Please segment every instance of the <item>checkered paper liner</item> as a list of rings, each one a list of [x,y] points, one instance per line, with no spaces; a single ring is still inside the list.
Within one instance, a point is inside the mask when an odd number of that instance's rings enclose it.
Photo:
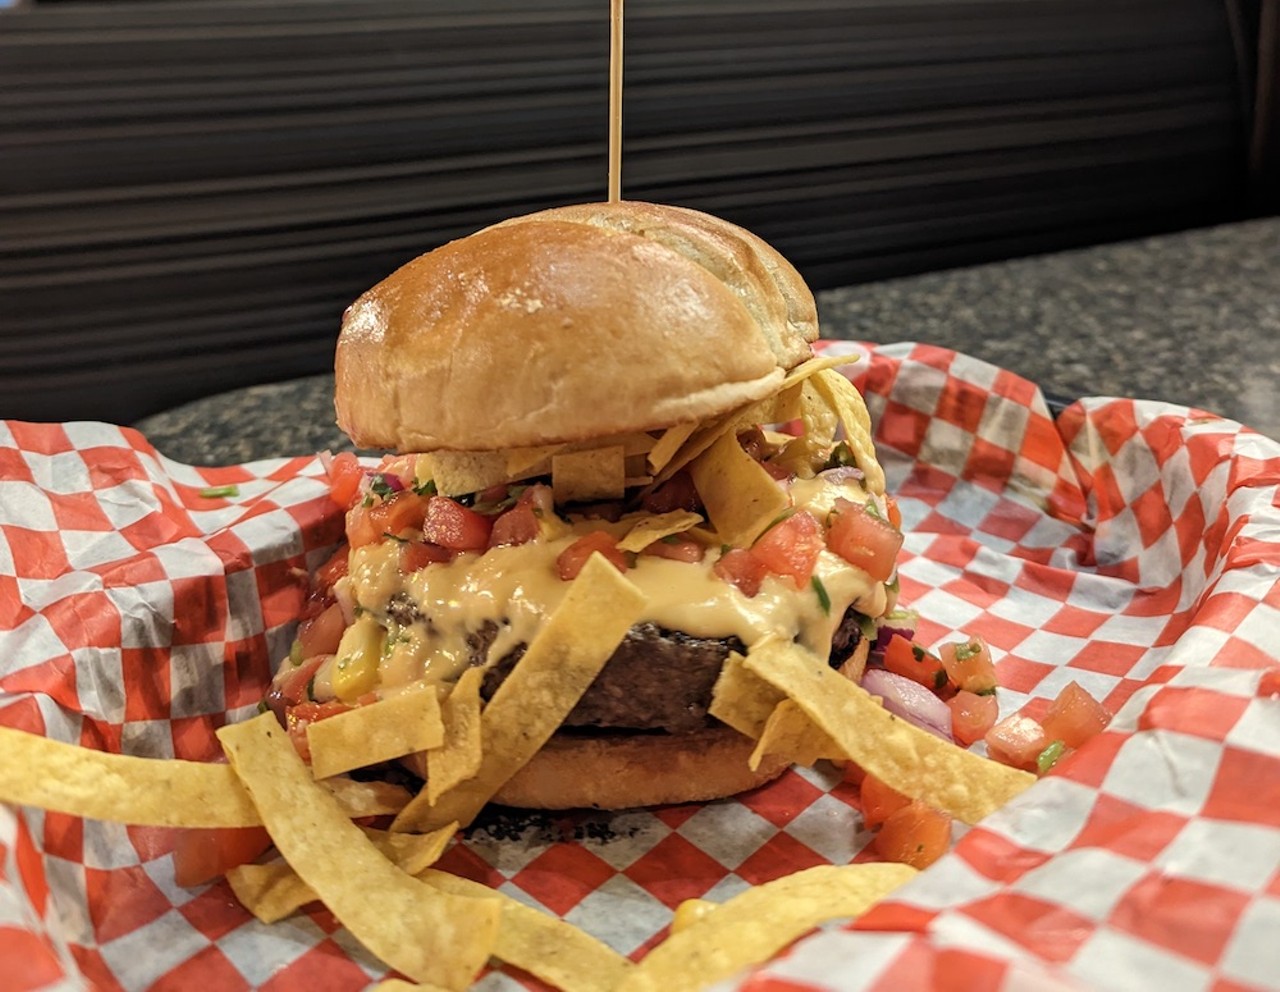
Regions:
[[[973,359],[930,346],[824,344],[863,359],[845,370],[869,398],[880,452],[908,530],[900,571],[904,600],[919,608],[924,643],[979,633],[992,645],[1000,675],[1002,715],[1027,706],[1037,713],[1073,678],[1118,713],[1110,728],[1004,809],[964,832],[950,854],[856,923],[815,932],[774,961],[725,984],[754,992],[823,989],[1280,989],[1280,556],[1280,445],[1221,418],[1158,403],[1095,399],[1074,405],[1055,424],[1033,384]],[[323,560],[341,535],[340,514],[327,498],[323,462],[315,456],[204,470],[165,460],[136,432],[103,424],[0,424],[0,723],[97,748],[158,757],[216,758],[218,726],[252,713],[290,642],[306,590],[306,570]],[[318,905],[268,928],[240,909],[224,882],[189,891],[173,884],[172,833],[0,806],[0,985],[7,989],[362,989],[387,973]],[[568,920],[635,958],[659,940],[681,899],[720,898],[813,864],[869,860],[853,789],[823,769],[791,771],[771,785],[726,802],[619,813],[488,819],[446,854],[443,866]],[[480,979],[482,989],[541,987],[527,975],[497,968]],[[231,482],[240,495],[207,500],[199,490]]]

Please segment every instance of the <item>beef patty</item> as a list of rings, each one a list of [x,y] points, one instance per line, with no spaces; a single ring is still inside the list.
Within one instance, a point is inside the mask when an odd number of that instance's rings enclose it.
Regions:
[[[696,637],[647,622],[633,626],[565,721],[564,728],[636,730],[661,730],[673,733],[694,731],[716,723],[708,714],[713,688],[729,652],[745,650],[738,638],[717,639]],[[851,609],[845,613],[834,638],[829,664],[837,668],[848,658],[862,637],[859,615]],[[490,666],[482,683],[482,696],[487,702],[523,656],[525,646],[520,644]],[[483,665],[498,631],[497,624],[489,623],[468,638],[472,665]]]

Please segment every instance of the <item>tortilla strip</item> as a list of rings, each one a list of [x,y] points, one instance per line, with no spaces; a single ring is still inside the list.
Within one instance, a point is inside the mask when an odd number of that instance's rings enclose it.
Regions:
[[[376,956],[411,978],[461,990],[472,981],[491,952],[501,912],[487,901],[454,896],[431,890],[392,864],[315,781],[273,715],[268,713],[249,721],[224,727],[217,732],[232,765],[254,801],[278,850],[349,931]]]
[[[510,777],[528,762],[561,725],[647,604],[644,595],[599,553],[591,555],[561,603],[543,625],[525,653],[481,713],[482,760],[478,774],[441,796],[433,807],[424,789],[396,818],[392,830],[434,829],[453,820],[468,826],[483,807]]]
[[[906,864],[867,864],[840,866],[819,865],[744,891],[692,922],[653,948],[617,987],[617,992],[668,992],[672,989],[704,989],[748,966],[766,961],[794,940],[823,922],[860,914],[918,873]]]
[[[812,653],[791,642],[772,640],[757,644],[744,660],[745,668],[794,699],[816,725],[828,734],[849,759],[897,790],[973,824],[1011,800],[1037,780],[1034,775],[999,764],[939,738],[893,715],[860,686],[853,684]]]
[[[62,812],[91,819],[151,826],[206,828],[252,826],[262,823],[257,811],[229,765],[170,759],[156,759],[103,752],[0,726],[0,800]]]

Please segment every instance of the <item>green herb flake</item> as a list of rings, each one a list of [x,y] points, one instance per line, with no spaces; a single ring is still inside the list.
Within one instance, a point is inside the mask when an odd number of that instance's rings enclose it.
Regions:
[[[240,495],[239,485],[234,484],[230,484],[219,486],[207,487],[200,490],[198,495],[202,498],[210,499],[236,497]]]
[[[944,668],[939,668],[934,677],[934,688],[935,692],[941,692],[948,685],[948,674]]]
[[[412,488],[413,492],[419,496],[435,496],[438,492],[436,484],[433,479],[429,479],[423,482],[419,483],[415,476]]]
[[[831,609],[831,602],[830,597],[824,585],[818,576],[815,575],[811,577],[811,584],[822,608],[825,615],[830,615]]]
[[[955,659],[958,661],[966,661],[980,653],[980,649],[972,640],[955,646]]]
[[[911,643],[911,648],[914,659],[918,662],[922,662],[926,658],[926,653],[924,649],[915,643]]]
[[[1045,747],[1038,757],[1036,762],[1039,775],[1047,774],[1061,758],[1065,750],[1065,742],[1061,740],[1055,740]]]
[[[873,500],[869,499],[864,503],[865,511],[871,516],[878,519],[884,519],[883,515],[879,508]]]
[[[306,693],[308,700],[315,701],[315,691],[314,693],[316,677],[314,676],[307,682]]]

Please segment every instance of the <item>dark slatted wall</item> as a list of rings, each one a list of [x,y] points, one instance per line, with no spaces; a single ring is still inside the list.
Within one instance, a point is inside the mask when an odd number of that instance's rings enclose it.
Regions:
[[[606,0],[209,0],[156,3],[62,3],[0,11],[0,417],[133,419],[202,393],[328,369],[340,309],[375,279],[419,252],[516,211],[604,196],[608,10]],[[1246,134],[1226,14],[1216,0],[1112,0],[688,2],[628,1],[624,192],[709,209],[754,228],[790,255],[817,288],[1231,218],[1239,211]]]

